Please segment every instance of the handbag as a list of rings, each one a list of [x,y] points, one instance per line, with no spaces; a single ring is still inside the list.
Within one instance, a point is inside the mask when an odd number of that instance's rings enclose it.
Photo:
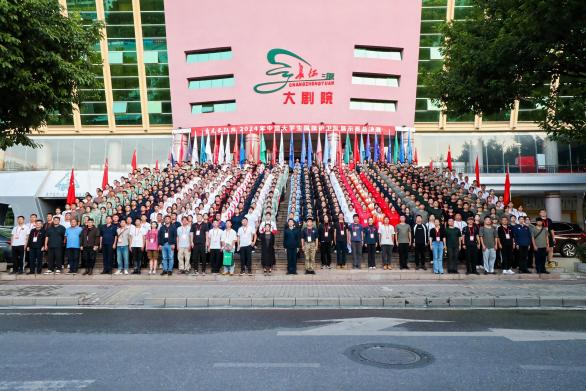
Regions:
[[[223,266],[225,266],[229,267],[233,266],[233,253],[231,252],[223,252]]]

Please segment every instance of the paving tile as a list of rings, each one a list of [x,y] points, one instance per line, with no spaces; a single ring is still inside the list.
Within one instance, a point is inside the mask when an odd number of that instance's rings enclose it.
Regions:
[[[189,307],[208,307],[209,305],[209,299],[207,298],[187,298],[186,306]]]

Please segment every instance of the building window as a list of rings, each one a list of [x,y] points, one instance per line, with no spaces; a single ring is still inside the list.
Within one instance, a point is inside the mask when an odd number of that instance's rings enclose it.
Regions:
[[[227,60],[232,58],[232,52],[231,48],[218,48],[214,49],[208,49],[186,52],[186,59],[187,63],[194,63],[211,61],[218,60]]]
[[[398,87],[400,77],[395,75],[385,74],[362,73],[354,72],[352,75],[352,84],[365,85],[381,86],[392,87]]]
[[[358,99],[350,98],[350,109],[353,110],[379,111],[390,112],[396,112],[397,101],[384,100],[364,99]]]
[[[234,112],[236,109],[236,100],[227,100],[225,101],[205,102],[193,103],[191,104],[192,114],[197,114],[195,115],[203,114],[219,112]]]
[[[188,88],[192,89],[223,88],[232,87],[234,86],[234,75],[222,75],[220,76],[214,76],[198,78],[193,78],[189,79]]]
[[[399,48],[384,47],[376,46],[370,46],[356,45],[354,49],[354,57],[361,58],[386,59],[384,60],[402,60],[402,54],[403,50]]]

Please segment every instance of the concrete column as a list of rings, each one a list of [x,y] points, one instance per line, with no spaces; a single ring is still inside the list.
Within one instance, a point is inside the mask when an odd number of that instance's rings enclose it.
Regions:
[[[545,164],[547,167],[548,172],[557,172],[558,158],[558,146],[557,142],[547,138],[544,141],[544,150],[543,152],[545,156]]]
[[[108,159],[109,169],[114,170],[121,170],[122,168],[121,158],[122,152],[122,146],[120,142],[116,142],[108,141],[108,148],[107,153]]]
[[[52,148],[51,144],[43,144],[42,148],[36,149],[36,164],[38,169],[49,169],[49,170],[53,168],[52,161]]]
[[[547,212],[548,217],[553,220],[561,220],[562,215],[562,211],[561,198],[560,193],[545,193],[545,208]]]
[[[252,133],[248,133],[250,134],[246,134],[245,139],[246,155],[246,159],[250,161],[256,161],[256,160],[260,153],[260,138],[258,134]]]
[[[577,195],[576,215],[577,223],[577,224],[584,229],[585,228],[584,201],[584,193],[581,193]]]

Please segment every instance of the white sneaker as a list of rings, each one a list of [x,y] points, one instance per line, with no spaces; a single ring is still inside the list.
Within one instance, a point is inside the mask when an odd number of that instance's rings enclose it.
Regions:
[[[48,275],[53,274],[53,272],[49,270],[45,272],[44,271],[44,275]]]
[[[127,275],[129,274],[128,270],[124,270],[124,274]]]
[[[113,274],[116,275],[121,275],[122,273],[122,271],[120,270],[116,270],[118,271]]]
[[[508,270],[509,273],[507,274],[513,275],[516,273],[511,269]]]

